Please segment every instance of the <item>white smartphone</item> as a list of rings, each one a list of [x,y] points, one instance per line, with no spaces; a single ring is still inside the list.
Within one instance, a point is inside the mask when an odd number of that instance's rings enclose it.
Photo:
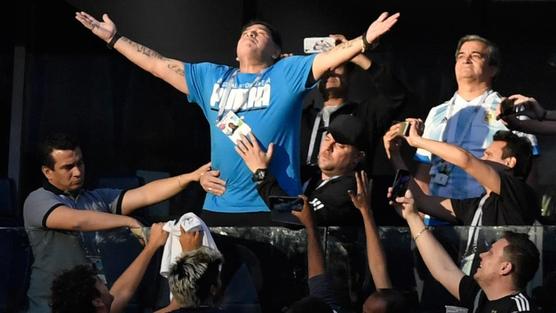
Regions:
[[[335,40],[334,38],[328,37],[307,37],[309,38],[304,38],[304,52],[308,54],[325,52],[326,51],[330,50],[336,45]]]

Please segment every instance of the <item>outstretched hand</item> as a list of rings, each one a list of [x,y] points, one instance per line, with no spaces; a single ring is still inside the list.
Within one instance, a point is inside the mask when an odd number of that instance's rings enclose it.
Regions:
[[[385,33],[389,31],[392,27],[398,20],[400,13],[396,13],[392,15],[388,16],[388,12],[383,12],[369,27],[366,32],[366,36],[367,42],[372,43],[377,40]]]
[[[220,178],[220,170],[213,169],[203,173],[200,177],[200,184],[205,191],[213,194],[217,196],[223,195],[226,189],[226,181]]]
[[[353,190],[348,190],[348,193],[355,207],[360,210],[361,214],[367,213],[370,209],[370,191],[368,181],[367,173],[363,170],[359,172],[355,172],[356,183],[357,185],[357,190],[355,194]]]
[[[274,144],[270,143],[266,152],[262,150],[258,142],[256,137],[251,133],[249,133],[247,138],[244,134],[239,139],[235,148],[236,151],[244,161],[250,171],[254,173],[258,169],[267,169],[272,157]]]
[[[206,173],[211,170],[211,162],[208,162],[197,169],[191,173],[193,181],[200,181],[201,177]]]
[[[388,159],[392,159],[392,156],[399,155],[400,148],[402,139],[399,135],[401,129],[401,125],[402,124],[398,123],[391,126],[389,130],[384,134],[383,139],[383,143],[387,157]]]
[[[109,18],[107,14],[103,14],[102,19],[103,19],[102,23],[87,13],[82,11],[83,12],[76,12],[75,17],[82,24],[87,28],[94,34],[106,42],[109,42],[116,33],[117,29],[113,21]]]

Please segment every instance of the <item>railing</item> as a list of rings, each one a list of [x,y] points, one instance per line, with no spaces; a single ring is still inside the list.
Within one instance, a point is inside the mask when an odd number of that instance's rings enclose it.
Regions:
[[[265,313],[277,310],[306,294],[306,244],[304,231],[277,227],[213,227],[212,232],[225,257],[228,264],[246,264],[250,276],[243,292],[251,286]],[[367,265],[364,233],[361,229],[345,227],[328,227],[319,229],[324,248],[327,268],[339,293],[339,297],[344,305],[357,307],[373,289]],[[386,253],[389,273],[395,287],[406,291],[421,300],[422,311],[438,311],[446,304],[450,304],[448,299],[438,293],[438,287],[428,287],[429,278],[416,253],[407,228],[399,227],[380,227],[380,237]],[[16,312],[25,304],[25,292],[29,279],[32,254],[25,228],[0,228],[0,312]],[[126,228],[108,232],[90,233],[85,237],[88,255],[98,254],[103,263],[109,286],[141,250],[141,246]],[[541,263],[535,277],[527,287],[530,295],[545,282],[545,278],[556,270],[556,226],[517,227],[483,227],[479,229],[486,242],[494,241],[506,230],[527,233],[541,252]],[[129,312],[142,311],[144,305],[161,306],[167,299],[158,292],[167,289],[156,275],[156,268],[152,268],[141,288],[148,289],[159,285],[159,290],[141,291],[141,299],[132,301]],[[467,239],[468,227],[437,227],[433,232],[446,247],[456,260]],[[234,280],[232,273],[224,273],[223,282]]]

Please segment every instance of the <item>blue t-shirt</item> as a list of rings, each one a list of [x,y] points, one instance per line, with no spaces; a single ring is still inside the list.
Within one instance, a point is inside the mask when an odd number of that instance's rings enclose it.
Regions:
[[[312,86],[307,86],[308,78],[311,72],[314,56],[294,56],[283,59],[258,74],[240,73],[234,74],[238,69],[227,66],[209,63],[185,64],[186,80],[189,91],[188,100],[197,103],[201,108],[210,125],[211,139],[211,159],[213,168],[220,170],[220,178],[226,181],[226,191],[221,197],[207,193],[204,204],[204,209],[217,212],[234,213],[269,211],[258,194],[255,185],[251,180],[252,174],[234,149],[234,144],[216,125],[221,100],[224,99],[222,104],[227,111],[232,110],[250,126],[264,150],[271,142],[275,145],[270,171],[277,179],[280,185],[289,195],[297,195],[301,193],[299,170],[299,131],[303,97]]]

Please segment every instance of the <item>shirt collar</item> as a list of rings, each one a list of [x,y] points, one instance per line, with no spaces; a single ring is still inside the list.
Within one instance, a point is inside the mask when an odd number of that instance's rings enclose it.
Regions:
[[[78,196],[81,191],[81,189],[79,189],[73,192],[65,192],[59,189],[53,185],[49,182],[48,181],[44,181],[43,184],[43,188],[57,195],[64,195],[69,196],[74,198]]]

